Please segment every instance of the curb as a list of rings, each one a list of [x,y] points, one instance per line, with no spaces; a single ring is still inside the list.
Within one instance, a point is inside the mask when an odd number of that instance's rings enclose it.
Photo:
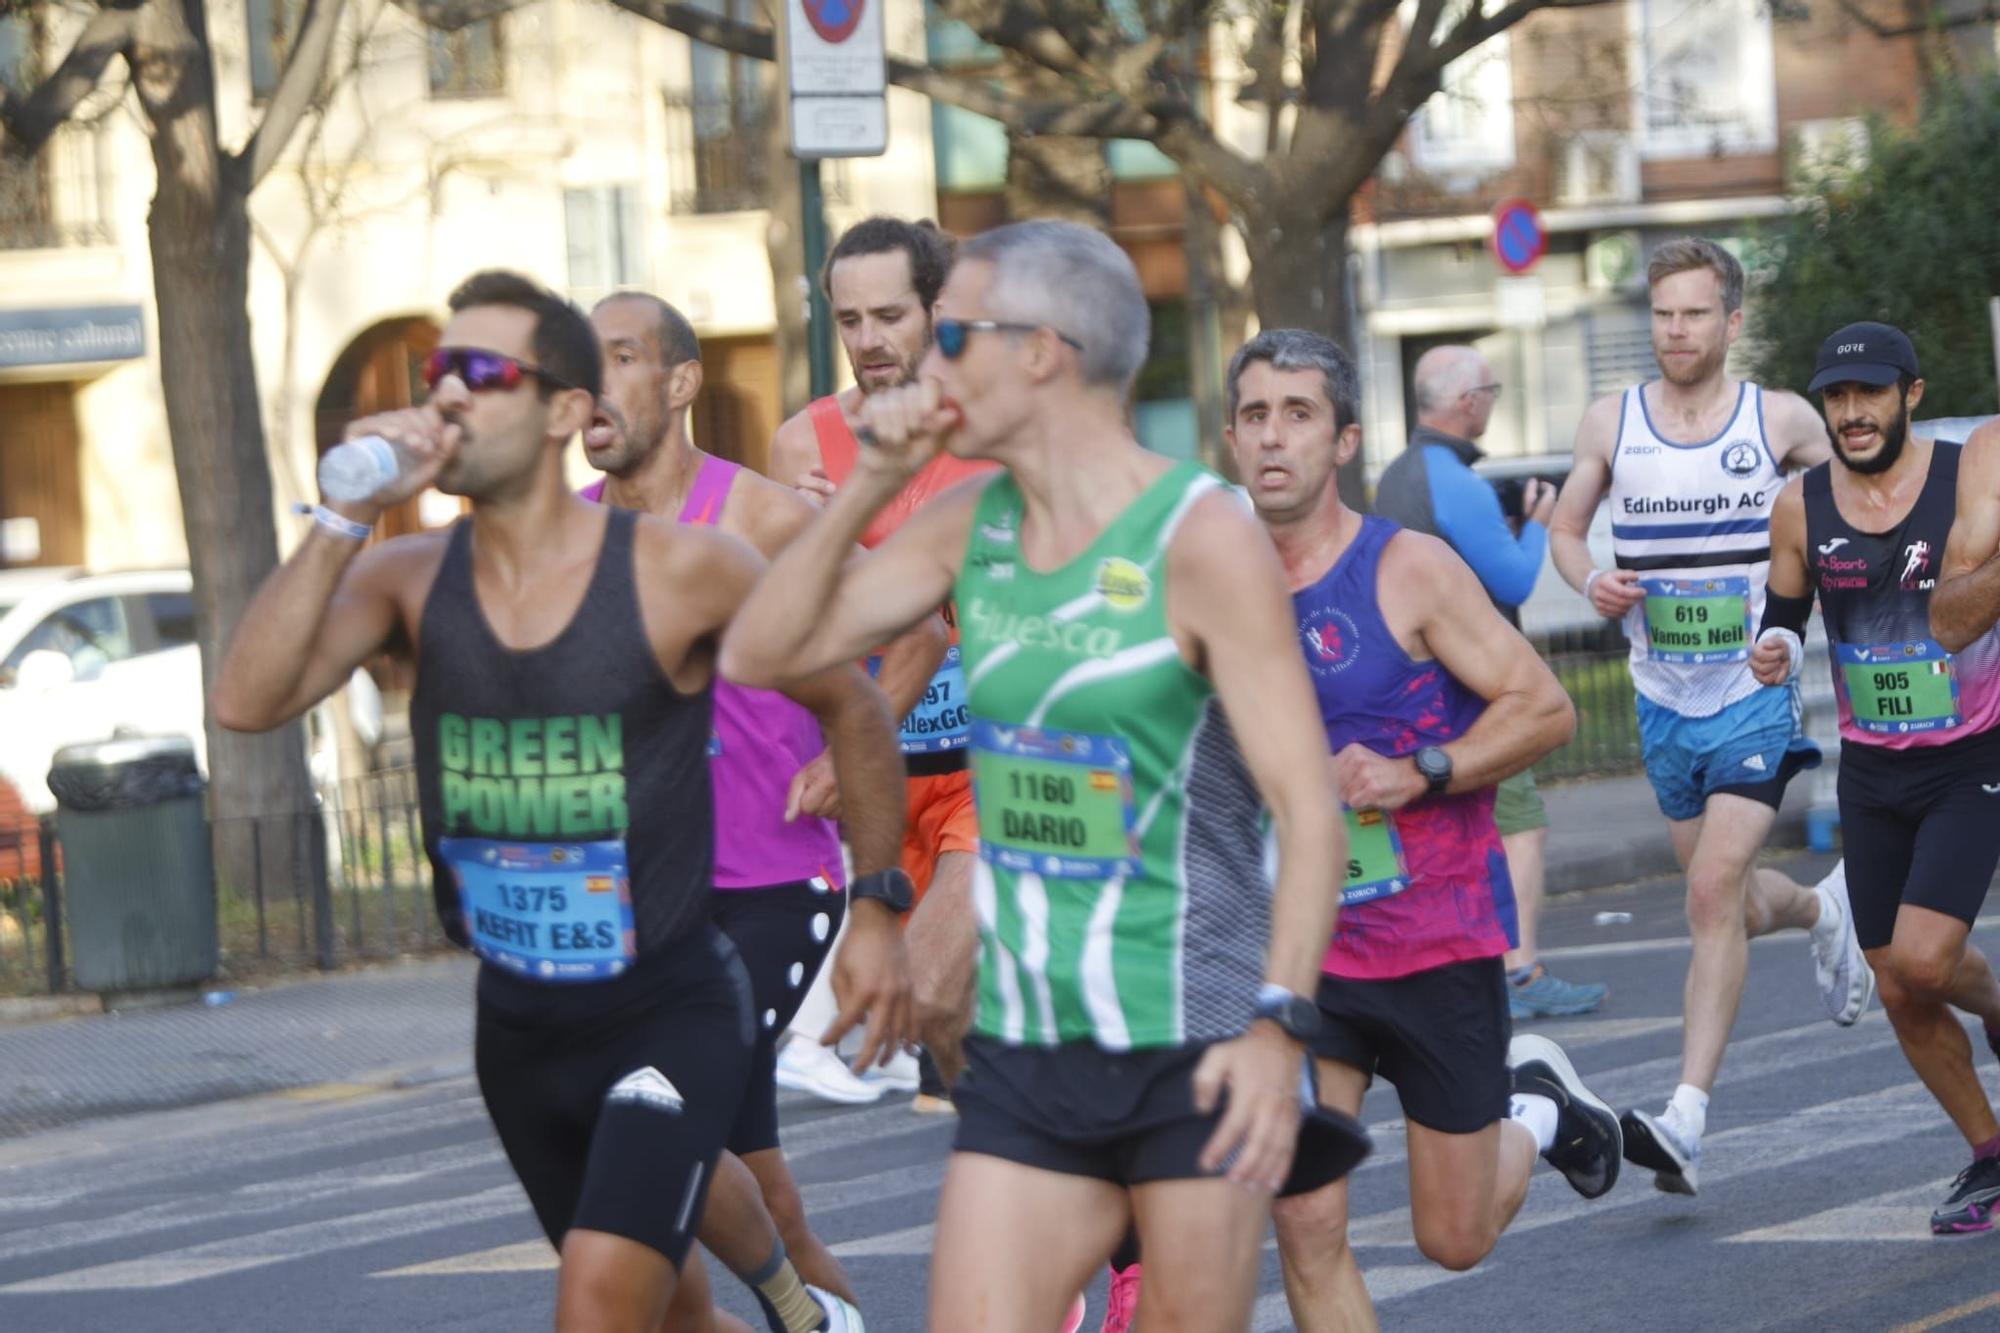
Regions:
[[[46,1021],[52,1019],[103,1014],[105,1008],[102,997],[95,993],[82,993],[8,998],[0,999],[0,1025]]]
[[[1584,892],[1653,878],[1678,875],[1681,871],[1669,837],[1663,837],[1634,845],[1611,847],[1585,855],[1567,855],[1560,860],[1550,859],[1545,868],[1545,895],[1550,896]],[[1764,847],[1769,850],[1792,852],[1807,850],[1809,812],[1805,807],[1781,809]]]

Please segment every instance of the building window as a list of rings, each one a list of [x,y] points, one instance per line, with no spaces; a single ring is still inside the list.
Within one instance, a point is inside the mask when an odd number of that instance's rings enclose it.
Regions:
[[[252,96],[259,101],[266,99],[274,92],[287,62],[304,8],[304,0],[246,0],[246,18]]]
[[[677,205],[699,214],[759,209],[769,204],[769,137],[775,125],[761,62],[696,42],[690,44],[690,91],[684,103],[693,123],[693,189],[680,188]],[[753,0],[694,0],[695,6],[721,17],[752,24],[762,23],[762,10]]]
[[[450,32],[433,29],[429,32],[429,86],[432,96],[443,98],[479,97],[498,95],[504,91],[504,50],[499,17],[479,21]]]
[[[1422,106],[1411,127],[1411,157],[1418,169],[1436,172],[1505,170],[1515,161],[1512,72],[1508,36],[1502,33],[1454,61],[1445,69],[1439,90]],[[1454,3],[1438,26],[1441,32],[1449,31],[1468,7]],[[1407,5],[1404,12],[1406,25],[1414,15],[1414,5]]]
[[[1634,120],[1640,130],[1643,151],[1650,157],[1697,156],[1727,151],[1750,152],[1772,151],[1776,146],[1775,82],[1770,17],[1761,0],[1639,0],[1632,8],[1640,78]]]
[[[1134,421],[1136,434],[1147,449],[1172,457],[1187,459],[1200,457],[1200,427],[1193,399],[1193,379],[1190,344],[1194,331],[1189,309],[1184,299],[1150,302],[1151,336],[1148,357],[1134,383]]]
[[[637,185],[615,185],[564,191],[569,285],[571,292],[595,294],[644,284],[644,221]]]

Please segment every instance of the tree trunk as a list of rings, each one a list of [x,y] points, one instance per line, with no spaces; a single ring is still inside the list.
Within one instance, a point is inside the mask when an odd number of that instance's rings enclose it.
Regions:
[[[1184,178],[1185,224],[1183,241],[1187,262],[1187,294],[1191,391],[1195,407],[1202,462],[1234,480],[1235,472],[1223,434],[1226,412],[1223,379],[1237,341],[1228,339],[1223,309],[1226,298],[1220,225],[1212,212],[1207,190],[1191,178]]]
[[[766,151],[768,198],[767,250],[772,276],[775,312],[774,349],[777,358],[782,420],[804,409],[812,397],[808,315],[810,288],[819,275],[806,273],[803,252],[802,194],[798,162],[790,155],[783,119],[774,112],[770,118]],[[783,90],[775,66],[766,67],[764,83],[772,106],[777,106]]]
[[[1324,334],[1358,357],[1354,319],[1348,288],[1349,222],[1344,212],[1326,221],[1309,212],[1274,209],[1265,214],[1245,216],[1243,228],[1250,261],[1253,298],[1260,329],[1299,328]],[[1339,472],[1339,486],[1343,499],[1355,509],[1366,509],[1365,460],[1366,440],[1352,462]]]
[[[149,216],[163,390],[194,585],[205,689],[212,686],[227,637],[277,559],[271,478],[258,402],[247,302],[249,251],[248,189],[239,167],[221,155],[216,136],[211,64],[201,0],[154,0],[140,34],[136,88],[151,121],[158,185]],[[207,737],[219,891],[236,894],[299,895],[317,902],[326,872],[300,723],[256,736],[225,731],[209,718]]]
[[[1102,141],[1070,136],[1033,136],[1008,128],[1008,157],[1005,197],[1007,215],[1012,219],[1049,218],[1101,229],[1108,227],[1112,179]]]

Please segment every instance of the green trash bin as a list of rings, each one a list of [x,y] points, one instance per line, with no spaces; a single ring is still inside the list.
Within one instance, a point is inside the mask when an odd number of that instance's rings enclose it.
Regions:
[[[205,788],[190,740],[182,737],[147,737],[73,746],[57,751],[47,783],[56,798],[74,979],[79,987],[104,993],[188,986],[212,978],[219,962],[212,848],[205,813]]]

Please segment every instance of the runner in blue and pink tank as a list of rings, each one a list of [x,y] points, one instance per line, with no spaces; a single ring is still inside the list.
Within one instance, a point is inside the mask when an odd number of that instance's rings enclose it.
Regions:
[[[1227,377],[1230,445],[1254,506],[1272,537],[1291,583],[1300,647],[1314,682],[1338,790],[1348,808],[1348,860],[1340,876],[1341,908],[1317,995],[1323,1027],[1311,1046],[1323,1105],[1354,1115],[1376,1073],[1395,1084],[1408,1123],[1412,1223],[1419,1249],[1439,1264],[1467,1268],[1489,1252],[1523,1200],[1537,1152],[1587,1198],[1608,1192],[1617,1177],[1622,1148],[1615,1112],[1585,1088],[1559,1047],[1541,1036],[1512,1037],[1504,968],[1514,900],[1493,812],[1494,786],[1566,742],[1575,717],[1562,688],[1523,637],[1499,615],[1473,573],[1444,542],[1347,509],[1334,477],[1360,446],[1357,376],[1347,353],[1318,333],[1269,329],[1235,353]],[[1346,1242],[1346,1183],[1341,1180],[1276,1204],[1280,1253],[1295,1321],[1303,1327],[1373,1326],[1369,1298]]]

